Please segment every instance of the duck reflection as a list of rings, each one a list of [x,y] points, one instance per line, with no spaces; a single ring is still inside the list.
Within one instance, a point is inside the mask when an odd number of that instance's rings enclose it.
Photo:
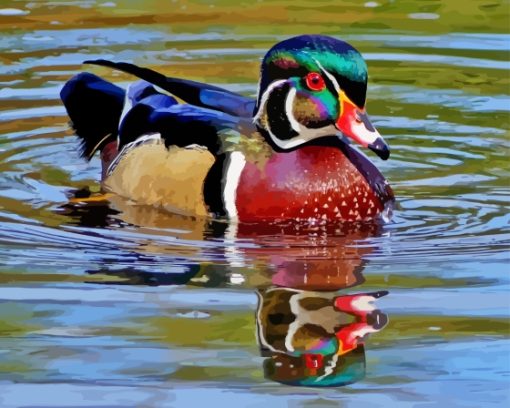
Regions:
[[[267,379],[289,385],[329,387],[346,385],[361,380],[365,375],[365,341],[367,336],[383,329],[388,321],[388,316],[376,307],[375,301],[389,292],[383,290],[366,293],[347,294],[343,291],[363,284],[367,256],[374,251],[374,246],[363,244],[368,238],[380,235],[380,226],[375,223],[366,224],[322,225],[232,224],[172,214],[141,206],[134,206],[122,199],[111,197],[108,205],[113,211],[97,211],[98,204],[91,203],[69,206],[66,211],[80,226],[92,219],[86,209],[108,218],[93,224],[119,227],[136,226],[136,233],[147,238],[135,251],[134,264],[120,268],[105,268],[89,272],[120,278],[125,284],[152,285],[189,285],[203,287],[242,287],[256,291],[258,298],[256,317],[256,335],[263,361],[263,371]],[[185,267],[183,271],[161,273],[168,265]],[[163,238],[170,236],[177,238],[169,246]],[[200,261],[204,256],[203,248],[207,248],[208,261]],[[106,279],[104,283],[118,283],[114,279],[110,282]],[[135,262],[142,257],[145,262]]]
[[[365,374],[365,356],[364,341],[367,335],[381,330],[387,323],[388,317],[373,305],[373,301],[389,293],[385,291],[350,295],[339,295],[334,292],[315,292],[275,287],[258,291],[259,299],[256,316],[257,334],[262,356],[267,357],[263,363],[264,373],[267,379],[290,385],[321,386],[340,386],[355,382],[363,378]]]

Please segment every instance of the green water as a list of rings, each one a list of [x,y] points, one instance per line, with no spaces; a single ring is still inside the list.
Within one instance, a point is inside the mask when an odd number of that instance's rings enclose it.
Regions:
[[[509,4],[505,1],[377,1],[250,2],[160,1],[2,1],[0,5],[0,401],[1,407],[128,406],[367,406],[479,407],[506,406],[509,402],[509,191],[508,140],[510,124]],[[250,96],[256,92],[260,59],[273,43],[299,33],[323,33],[347,40],[361,51],[369,66],[368,112],[393,152],[387,163],[370,156],[391,183],[398,201],[391,223],[359,230],[345,228],[289,235],[277,229],[263,232],[196,221],[118,202],[77,205],[68,203],[74,191],[87,187],[97,192],[101,164],[96,157],[89,164],[80,159],[58,93],[64,82],[84,68],[81,61],[101,57],[148,66],[166,74],[217,84]],[[310,290],[327,289],[327,293],[304,292],[309,296],[328,296],[384,290],[390,292],[375,303],[389,318],[389,323],[366,340],[363,355],[366,365],[352,385],[324,388],[287,386],[276,381],[263,369],[266,358],[257,335],[257,305],[275,285]],[[133,78],[103,68],[86,68],[125,87]]]

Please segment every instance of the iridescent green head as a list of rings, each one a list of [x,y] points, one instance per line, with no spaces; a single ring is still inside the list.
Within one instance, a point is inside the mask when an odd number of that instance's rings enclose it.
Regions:
[[[325,36],[317,35],[304,35],[288,39],[277,44],[268,51],[262,62],[260,84],[254,116],[258,128],[276,150],[289,150],[315,139],[336,134],[341,132],[374,151],[385,160],[389,155],[389,150],[379,134],[372,126],[365,111],[366,94],[368,77],[366,64],[360,53],[346,42]]]

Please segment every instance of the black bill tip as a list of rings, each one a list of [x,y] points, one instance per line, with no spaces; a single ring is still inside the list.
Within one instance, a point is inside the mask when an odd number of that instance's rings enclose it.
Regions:
[[[389,147],[384,140],[380,137],[378,137],[375,141],[367,146],[367,147],[380,157],[383,161],[388,159],[390,155],[390,151]]]

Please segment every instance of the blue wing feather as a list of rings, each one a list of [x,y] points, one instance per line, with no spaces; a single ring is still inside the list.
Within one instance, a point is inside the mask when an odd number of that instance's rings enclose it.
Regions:
[[[153,70],[147,68],[139,67],[133,64],[121,62],[118,63],[101,59],[86,61],[83,63],[110,67],[134,75],[173,94],[188,103],[194,105],[224,112],[236,116],[248,118],[253,116],[256,101],[252,98],[246,97],[222,88],[203,83],[183,79],[168,77]]]
[[[142,135],[150,133],[160,133],[167,145],[186,146],[192,144],[198,144],[206,147],[215,155],[221,145],[220,135],[224,129],[234,129],[240,124],[240,119],[227,113],[220,111],[187,104],[181,104],[173,103],[174,99],[167,95],[161,94],[156,92],[139,100],[126,114],[119,127],[119,148],[134,141]]]

